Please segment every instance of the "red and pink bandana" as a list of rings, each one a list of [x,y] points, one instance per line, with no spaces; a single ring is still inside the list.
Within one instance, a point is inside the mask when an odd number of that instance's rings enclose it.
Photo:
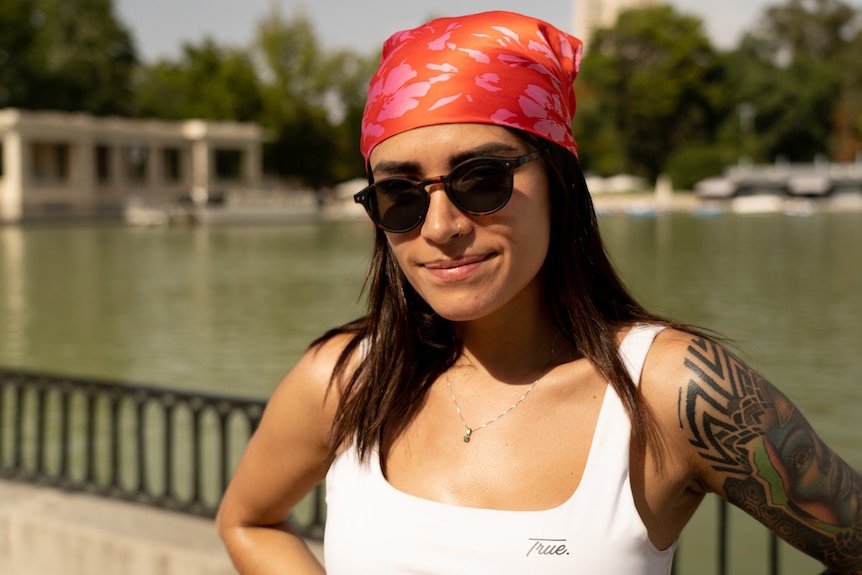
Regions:
[[[374,146],[389,137],[417,127],[451,123],[483,123],[517,128],[555,142],[578,154],[570,123],[577,107],[572,84],[578,72],[582,53],[582,41],[540,20],[509,12],[495,11],[460,17],[437,19],[415,29],[396,33],[385,42],[379,68],[370,83],[363,121],[360,147],[366,162]]]

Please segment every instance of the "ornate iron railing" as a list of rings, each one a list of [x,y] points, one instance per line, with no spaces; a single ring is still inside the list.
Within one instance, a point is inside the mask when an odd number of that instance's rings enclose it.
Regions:
[[[17,371],[0,370],[0,478],[95,494],[212,518],[231,474],[247,442],[262,417],[266,401],[139,385],[123,384]],[[303,536],[322,539],[325,517],[324,492],[320,485],[295,512],[293,519]],[[728,572],[728,506],[720,499],[718,516],[716,573],[724,575]],[[768,575],[779,575],[777,538],[769,536]]]

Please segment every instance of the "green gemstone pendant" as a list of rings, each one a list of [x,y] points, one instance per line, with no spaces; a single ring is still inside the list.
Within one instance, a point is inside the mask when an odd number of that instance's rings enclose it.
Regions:
[[[467,433],[463,436],[463,440],[466,444],[470,442],[471,435],[473,430],[469,428],[467,428]]]

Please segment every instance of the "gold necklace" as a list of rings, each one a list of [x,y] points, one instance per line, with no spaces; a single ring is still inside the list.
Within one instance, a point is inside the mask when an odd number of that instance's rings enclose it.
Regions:
[[[464,443],[469,443],[474,432],[482,429],[504,416],[519,405],[530,393],[536,385],[547,373],[550,367],[554,353],[554,345],[560,331],[556,331],[551,343],[548,361],[546,365],[542,370],[536,380],[532,382],[523,395],[510,406],[502,412],[496,416],[477,427],[473,428],[469,426],[465,420],[451,385],[451,381],[447,372],[446,377],[447,385],[458,415],[467,432],[462,438]]]

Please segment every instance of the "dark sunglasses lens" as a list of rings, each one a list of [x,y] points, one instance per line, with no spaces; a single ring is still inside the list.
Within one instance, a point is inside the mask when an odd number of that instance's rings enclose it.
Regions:
[[[482,159],[461,166],[452,176],[450,183],[453,198],[459,206],[466,211],[478,214],[485,214],[493,212],[503,207],[508,201],[511,195],[513,183],[511,171],[504,163],[491,160]]]
[[[379,225],[389,231],[405,231],[411,229],[420,221],[424,214],[425,194],[409,180],[397,178],[388,178],[375,183],[372,195],[372,211]]]

